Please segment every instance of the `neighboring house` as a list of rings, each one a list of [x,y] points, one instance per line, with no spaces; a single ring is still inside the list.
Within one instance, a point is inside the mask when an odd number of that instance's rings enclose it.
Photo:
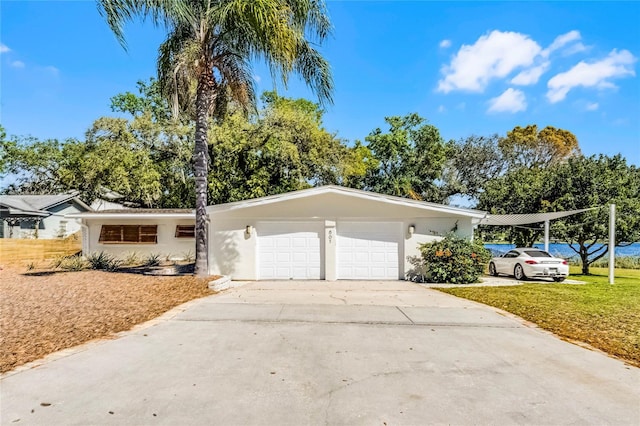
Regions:
[[[474,226],[485,216],[485,212],[448,206],[334,186],[324,186],[289,193],[208,207],[209,225],[209,273],[213,275],[228,275],[237,280],[300,279],[403,279],[412,267],[410,257],[419,255],[418,244],[440,239],[451,231],[461,237],[472,239]],[[84,252],[107,251],[118,255],[132,250],[140,253],[175,254],[194,250],[193,227],[195,215],[193,210],[129,210],[76,214],[88,227],[87,240],[83,246]]]
[[[99,186],[98,189],[99,197],[94,200],[91,204],[91,208],[95,211],[110,210],[122,209],[129,208],[138,207],[138,205],[132,205],[132,203],[124,202],[122,203],[117,201],[122,199],[125,197],[123,195],[104,186]]]
[[[113,210],[124,209],[129,208],[121,203],[102,199],[98,198],[91,203],[90,207],[95,211]]]
[[[91,211],[91,207],[84,203],[77,197],[77,193],[55,195],[0,195],[0,238],[33,238],[46,239],[63,238],[79,231],[81,227],[78,221],[65,216],[69,214]]]

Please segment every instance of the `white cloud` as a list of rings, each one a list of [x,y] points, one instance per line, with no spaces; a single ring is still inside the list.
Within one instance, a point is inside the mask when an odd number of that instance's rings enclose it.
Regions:
[[[594,103],[587,103],[585,107],[586,110],[589,111],[594,111],[598,109],[599,108],[599,104],[596,102],[592,102]]]
[[[580,40],[581,36],[579,32],[575,30],[565,33],[555,38],[551,45],[542,51],[542,56],[547,57],[549,56],[549,54],[559,49],[572,42]]]
[[[54,66],[47,66],[43,68],[45,69],[44,70],[50,73],[55,76],[58,76],[60,72],[59,69]]]
[[[538,44],[525,35],[513,32],[503,32],[495,30],[487,35],[483,35],[472,45],[463,45],[453,59],[449,65],[445,65],[441,70],[445,77],[439,81],[437,90],[446,93],[455,90],[464,90],[476,92],[482,92],[491,80],[497,78],[504,78],[517,68],[528,67],[534,63],[534,59],[542,50]]]
[[[445,39],[439,43],[439,47],[445,49],[450,47],[452,43],[451,44],[451,40]]]
[[[23,68],[25,67],[25,63],[21,61],[17,60],[16,60],[12,62],[11,61],[10,65],[15,68]]]
[[[599,89],[612,88],[617,87],[609,80],[615,78],[619,78],[627,76],[635,76],[635,72],[633,66],[637,59],[628,50],[617,51],[615,48],[607,57],[599,61],[588,63],[582,61],[567,71],[556,75],[547,82],[548,90],[546,95],[548,100],[552,103],[556,103],[564,99],[570,90],[576,87],[595,87]]]
[[[509,88],[499,96],[491,99],[489,102],[490,106],[487,112],[491,113],[508,112],[513,113],[526,110],[527,106],[525,95],[522,91],[513,88]]]
[[[441,68],[442,77],[438,83],[437,91],[447,93],[457,90],[476,92],[483,92],[492,80],[506,78],[514,73],[520,71],[509,81],[513,84],[520,85],[529,85],[536,84],[544,73],[548,71],[551,65],[549,58],[553,52],[559,51],[565,56],[584,51],[588,49],[581,41],[581,35],[579,31],[573,30],[557,36],[549,46],[544,49],[534,40],[525,34],[514,32],[504,32],[496,30],[482,36],[473,45],[463,45],[453,57],[450,63]],[[451,45],[449,40],[440,41],[440,47]]]
[[[261,77],[259,75],[255,74],[251,76],[256,83],[260,83],[261,81]]]
[[[6,53],[10,51],[12,50],[9,47],[2,43],[0,43],[0,53]]]
[[[590,47],[585,46],[583,43],[579,42],[572,45],[563,51],[563,56],[568,56],[573,54],[582,52],[586,51],[590,49]]]
[[[547,71],[551,63],[547,61],[539,65],[525,70],[516,75],[511,81],[512,84],[521,85],[529,85],[537,83],[542,74]]]
[[[438,112],[442,113],[446,111],[446,107],[444,105],[440,105],[438,108]]]

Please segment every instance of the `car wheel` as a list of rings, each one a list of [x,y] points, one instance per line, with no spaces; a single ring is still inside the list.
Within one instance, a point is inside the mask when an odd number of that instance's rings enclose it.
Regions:
[[[514,269],[514,277],[518,280],[524,280],[527,278],[521,265],[519,264],[517,264]]]
[[[498,274],[494,263],[492,261],[489,265],[489,274],[492,276],[498,276]]]
[[[552,279],[556,282],[562,282],[567,278],[563,277],[555,277]]]

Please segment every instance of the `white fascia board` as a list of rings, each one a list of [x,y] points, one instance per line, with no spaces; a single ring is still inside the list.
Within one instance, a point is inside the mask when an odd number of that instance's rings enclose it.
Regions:
[[[465,209],[407,199],[348,188],[333,186],[325,186],[265,197],[206,207],[208,213],[215,213],[247,208],[302,198],[329,193],[345,195],[357,198],[416,208],[429,211],[433,211],[480,219],[486,217],[486,212],[477,210]]]
[[[164,214],[146,213],[128,214],[106,213],[102,214],[98,213],[74,213],[65,215],[66,218],[80,218],[85,220],[100,219],[195,219],[195,214],[185,213],[172,213]]]
[[[52,214],[48,212],[36,211],[37,210],[29,211],[23,210],[21,209],[9,208],[8,211],[10,215],[25,215],[43,217],[47,217],[51,215]]]

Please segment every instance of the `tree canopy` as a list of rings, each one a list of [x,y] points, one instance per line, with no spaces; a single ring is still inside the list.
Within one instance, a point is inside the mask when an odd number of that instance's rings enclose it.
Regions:
[[[580,154],[577,138],[569,131],[548,126],[539,131],[537,125],[529,125],[525,127],[517,126],[507,133],[506,137],[500,139],[498,146],[511,167],[541,167],[558,163],[570,157]]]
[[[431,124],[426,124],[426,120],[414,113],[402,117],[398,116],[386,117],[385,120],[389,126],[389,131],[385,133],[379,128],[371,132],[365,139],[378,167],[370,168],[364,182],[364,189],[392,195],[428,201],[440,201],[442,197],[435,181],[441,177],[446,157],[446,146],[437,128]]]

